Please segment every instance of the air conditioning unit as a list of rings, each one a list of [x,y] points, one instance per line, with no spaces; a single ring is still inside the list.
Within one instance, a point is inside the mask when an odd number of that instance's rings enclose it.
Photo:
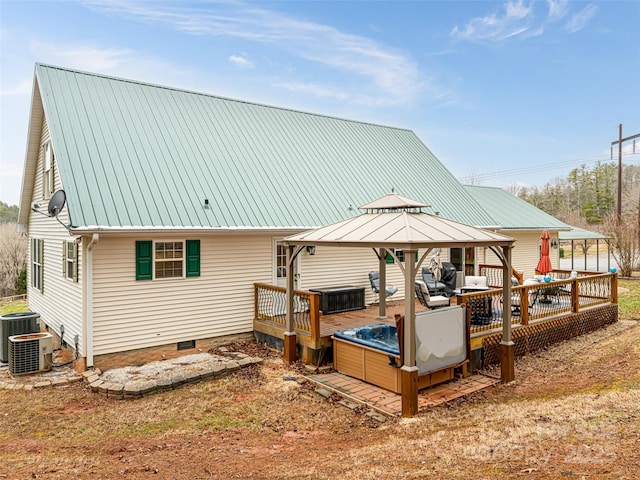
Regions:
[[[52,364],[53,342],[53,336],[49,333],[34,333],[32,334],[17,335],[9,337],[9,373],[12,375],[21,375],[52,370]]]
[[[40,327],[39,322],[40,314],[33,312],[22,312],[18,313],[7,314],[0,316],[0,362],[4,363],[8,363],[8,338],[12,336],[25,334],[36,333],[40,331]]]

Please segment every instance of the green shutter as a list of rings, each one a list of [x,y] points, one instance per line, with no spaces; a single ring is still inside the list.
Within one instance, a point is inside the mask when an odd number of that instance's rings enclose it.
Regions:
[[[78,269],[79,265],[78,254],[78,244],[74,242],[73,245],[73,254],[74,258],[73,267],[73,278],[74,282],[78,282]]]
[[[387,253],[386,256],[386,264],[394,264],[395,262],[395,258],[389,253]]]
[[[67,242],[63,240],[62,245],[62,251],[63,249],[62,256],[62,263],[63,261],[62,268],[62,273],[64,278],[66,278],[67,274],[66,270],[67,268],[67,262],[66,264],[67,256]]]
[[[53,150],[51,144],[50,146],[51,163],[50,166],[49,189],[50,192],[53,193],[55,188],[55,178],[54,163],[55,165]]]
[[[31,286],[32,288],[35,284],[35,271],[34,264],[35,260],[36,244],[37,239],[32,238],[31,245],[31,260],[30,264],[31,272]]]
[[[38,241],[40,245],[39,253],[40,269],[40,290],[43,294],[44,292],[44,239],[43,239],[38,240]]]
[[[186,240],[186,276],[191,277],[200,276],[200,240]]]
[[[136,280],[152,280],[152,241],[136,241]]]

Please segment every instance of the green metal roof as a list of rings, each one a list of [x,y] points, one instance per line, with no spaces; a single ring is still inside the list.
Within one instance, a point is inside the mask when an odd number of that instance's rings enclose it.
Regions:
[[[79,227],[124,228],[309,228],[332,223],[357,215],[357,207],[390,191],[392,187],[400,194],[429,203],[441,216],[476,226],[495,226],[493,220],[412,131],[289,110],[45,65],[36,64],[36,95],[39,88],[72,224]],[[206,198],[212,208],[202,207]]]
[[[503,229],[540,230],[546,229],[551,230],[570,230],[570,226],[514,195],[501,188],[496,187],[474,186],[466,185],[465,188],[488,213],[499,226]]]
[[[573,240],[596,239],[608,239],[612,237],[600,233],[594,232],[576,227],[571,227],[571,231],[561,232],[559,234],[559,240]]]

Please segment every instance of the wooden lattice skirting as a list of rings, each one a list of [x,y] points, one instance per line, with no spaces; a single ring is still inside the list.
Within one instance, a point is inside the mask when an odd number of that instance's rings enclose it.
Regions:
[[[618,320],[618,304],[611,304],[578,313],[552,319],[531,325],[515,328],[512,332],[512,339],[515,345],[515,356],[522,356],[549,346],[599,329],[614,323]],[[483,366],[499,363],[500,345],[502,333],[489,336],[483,339]]]

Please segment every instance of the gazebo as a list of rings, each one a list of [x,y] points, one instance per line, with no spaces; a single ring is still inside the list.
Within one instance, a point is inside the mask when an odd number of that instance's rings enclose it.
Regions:
[[[284,361],[290,363],[296,361],[296,334],[294,328],[294,260],[306,246],[326,246],[360,248],[371,248],[379,259],[380,286],[379,317],[386,317],[385,289],[386,285],[386,254],[394,256],[403,273],[405,282],[405,301],[403,338],[399,339],[404,349],[404,363],[401,368],[402,400],[402,416],[413,417],[418,411],[418,371],[416,357],[415,302],[406,300],[413,298],[416,273],[433,248],[470,247],[487,247],[494,252],[503,265],[503,328],[501,346],[501,380],[506,383],[514,380],[514,344],[511,337],[511,252],[515,239],[454,221],[422,211],[429,205],[400,196],[393,192],[358,208],[365,212],[340,222],[310,230],[284,239],[287,250],[286,320],[284,337]],[[403,250],[406,260],[414,257],[420,249],[426,249],[417,262],[407,261],[402,264],[395,255],[395,250]]]

